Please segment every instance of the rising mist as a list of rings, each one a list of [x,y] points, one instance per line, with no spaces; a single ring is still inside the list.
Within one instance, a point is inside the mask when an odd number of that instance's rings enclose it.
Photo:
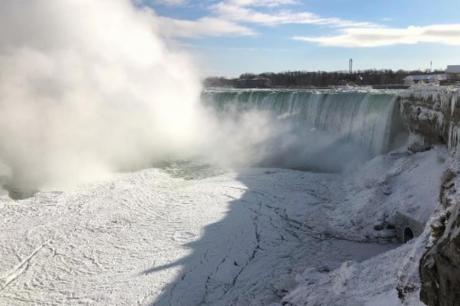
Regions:
[[[149,167],[164,160],[204,157],[207,162],[227,167],[263,166],[325,171],[341,171],[344,165],[364,159],[360,151],[336,136],[293,125],[289,118],[278,118],[265,110],[220,113],[211,108],[206,108],[200,100],[202,90],[198,74],[189,56],[167,44],[163,38],[156,13],[129,0],[3,0],[0,6],[0,169],[8,174],[7,188],[11,190],[32,190],[64,187],[107,177],[115,172]]]
[[[60,185],[92,180],[122,169],[142,166],[165,156],[180,155],[191,151],[198,134],[200,85],[188,57],[181,53],[170,49],[160,38],[153,11],[138,7],[128,0],[2,0],[0,8],[0,158],[11,172],[10,186],[37,188],[47,185]]]

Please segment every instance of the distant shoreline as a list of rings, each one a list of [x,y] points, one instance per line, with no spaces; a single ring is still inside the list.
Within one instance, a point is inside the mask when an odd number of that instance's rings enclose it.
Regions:
[[[301,86],[293,87],[295,86],[287,87],[282,86],[272,87],[242,87],[220,86],[205,86],[205,89],[232,89],[236,90],[240,89],[241,90],[245,89],[250,90],[329,90],[352,89],[367,89],[365,88],[374,89],[408,89],[412,86],[401,84],[384,84],[380,85],[363,85],[355,86],[357,85],[351,86],[325,86],[321,87],[307,86]]]
[[[276,73],[267,72],[258,74],[246,73],[235,78],[219,77],[208,77],[203,82],[205,87],[252,88],[280,89],[280,88],[303,89],[333,89],[337,87],[358,87],[369,86],[376,89],[405,89],[415,84],[432,84],[450,85],[445,81],[441,82],[439,76],[446,73],[443,71],[410,71],[400,70],[396,71],[390,70],[363,70],[365,71],[345,72],[327,72],[319,71],[315,72],[303,71],[291,71]],[[420,77],[414,80],[414,76]]]

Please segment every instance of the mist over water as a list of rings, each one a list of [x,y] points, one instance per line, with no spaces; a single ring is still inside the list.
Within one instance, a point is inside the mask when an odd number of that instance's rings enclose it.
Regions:
[[[193,68],[188,57],[167,47],[161,39],[155,26],[155,17],[153,11],[137,7],[128,0],[1,0],[0,9],[0,158],[11,171],[10,186],[40,188],[46,185],[72,184],[106,176],[115,171],[143,166],[156,159],[189,153],[196,142],[200,120],[199,96],[201,89]]]
[[[394,97],[382,95],[316,95],[306,92],[202,92],[198,73],[187,55],[166,44],[157,25],[155,13],[128,0],[3,0],[0,4],[0,176],[7,175],[5,186],[11,191],[32,192],[39,189],[61,188],[108,177],[115,172],[135,170],[168,161],[200,159],[212,165],[224,167],[264,166],[320,171],[341,171],[386,150]]]
[[[303,90],[221,90],[207,90],[203,95],[206,104],[215,109],[220,122],[230,126],[225,133],[229,135],[238,156],[243,156],[243,163],[267,167],[276,167],[325,172],[337,172],[352,169],[378,154],[383,154],[404,144],[407,137],[405,128],[401,125],[396,95],[376,92],[340,92],[328,91],[318,92]]]

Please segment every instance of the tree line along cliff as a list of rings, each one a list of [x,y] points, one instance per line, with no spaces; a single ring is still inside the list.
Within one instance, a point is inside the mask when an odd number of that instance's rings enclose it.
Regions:
[[[444,73],[443,71],[439,71],[431,72],[427,71],[383,70],[364,70],[350,73],[348,72],[332,72],[318,71],[314,72],[304,71],[289,71],[276,73],[268,72],[257,74],[249,73],[245,73],[236,78],[218,77],[209,77],[204,80],[204,87],[221,87],[244,88],[325,88],[333,86],[353,85],[366,86],[375,86],[392,84],[395,85],[400,85],[404,84],[404,80],[407,76],[416,74],[417,75]]]

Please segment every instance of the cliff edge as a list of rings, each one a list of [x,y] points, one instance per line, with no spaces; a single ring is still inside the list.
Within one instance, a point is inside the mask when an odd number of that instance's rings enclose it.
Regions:
[[[450,167],[446,171],[442,180],[437,217],[432,221],[430,242],[425,253],[421,259],[419,268],[421,284],[420,299],[429,306],[446,306],[459,305],[460,297],[460,197],[458,190],[460,185],[459,168],[459,160],[460,102],[460,90],[447,88],[442,89],[424,89],[409,91],[402,94],[400,99],[401,103],[401,110],[410,131],[420,137],[412,146],[412,150],[422,150],[436,144],[446,144],[451,154]]]

